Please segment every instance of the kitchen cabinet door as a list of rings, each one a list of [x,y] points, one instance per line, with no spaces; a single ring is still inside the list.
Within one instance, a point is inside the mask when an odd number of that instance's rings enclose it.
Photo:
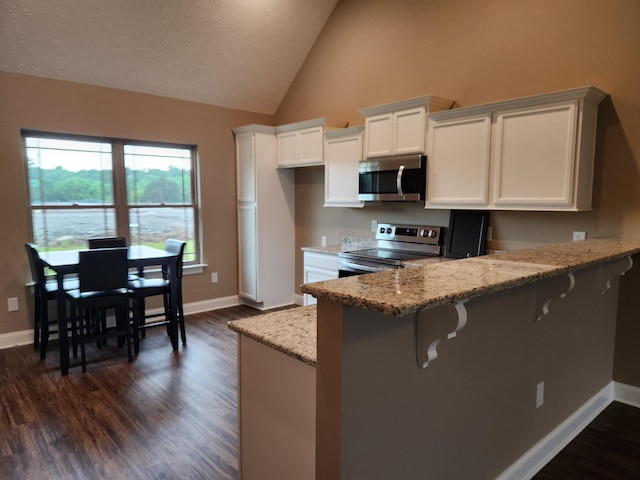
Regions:
[[[428,139],[426,208],[482,208],[487,206],[489,201],[488,195],[491,125],[491,113],[478,116],[439,121],[430,121]]]
[[[560,104],[542,106],[538,108],[525,108],[495,113],[495,128],[493,144],[495,169],[494,174],[494,204],[498,207],[540,206],[544,208],[560,208],[571,207],[573,203],[574,179],[576,164],[576,137],[578,102],[574,101]]]
[[[239,295],[254,302],[258,302],[262,301],[258,289],[258,243],[259,241],[257,227],[257,209],[256,205],[238,205],[238,216],[239,266]]]
[[[394,113],[394,140],[392,144],[393,153],[397,155],[416,153],[424,153],[425,149],[426,119],[426,108],[420,107]]]
[[[299,132],[297,131],[278,133],[277,136],[278,166],[283,167],[297,166],[299,162]]]
[[[325,207],[361,207],[365,204],[358,200],[359,168],[359,163],[362,159],[363,137],[363,127],[354,127],[346,129],[340,129],[325,133]]]
[[[324,163],[323,149],[324,133],[324,128],[321,126],[307,129],[299,130],[299,155],[298,162],[300,166],[307,165],[320,165]]]
[[[394,116],[393,113],[389,113],[368,117],[365,122],[365,157],[375,157],[393,155]]]

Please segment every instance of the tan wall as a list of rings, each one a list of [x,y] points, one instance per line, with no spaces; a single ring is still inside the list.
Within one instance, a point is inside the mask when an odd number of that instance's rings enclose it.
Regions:
[[[199,151],[203,260],[208,266],[204,273],[184,277],[184,302],[203,301],[237,294],[237,258],[235,192],[235,161],[232,128],[251,123],[272,124],[272,117],[207,105],[98,87],[0,72],[0,217],[3,227],[0,255],[0,334],[32,328],[32,321],[29,316],[26,284],[30,276],[24,244],[29,238],[26,185],[20,133],[20,128],[65,133],[109,136],[128,139],[196,144]],[[20,311],[7,314],[6,301],[7,297],[19,297]],[[210,284],[210,274],[213,270],[219,272],[219,284]]]
[[[577,213],[493,212],[491,218],[495,241],[489,243],[492,248],[517,249],[544,243],[570,240],[572,230],[588,231],[588,237],[609,236],[640,238],[640,32],[640,3],[636,0],[458,0],[436,1],[408,0],[341,0],[333,13],[276,114],[277,124],[324,116],[347,120],[352,125],[362,125],[364,121],[356,109],[428,94],[455,99],[459,107],[594,84],[611,95],[599,107],[593,211]],[[393,207],[371,210],[323,208],[323,170],[316,168],[296,172],[296,246],[319,245],[322,234],[335,243],[344,232],[368,234],[371,219],[447,223],[441,216],[415,206]],[[624,358],[634,362],[635,384],[640,386],[640,352]],[[302,257],[298,253],[297,284],[302,282]]]

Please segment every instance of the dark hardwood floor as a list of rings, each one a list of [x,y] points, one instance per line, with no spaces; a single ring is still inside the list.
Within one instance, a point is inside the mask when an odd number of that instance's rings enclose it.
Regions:
[[[82,374],[79,363],[73,364],[68,376],[60,377],[56,342],[52,346],[44,362],[30,345],[0,350],[0,479],[238,479],[236,334],[227,328],[227,321],[263,313],[245,305],[189,316],[186,321],[188,345],[173,353],[164,328],[150,329],[133,364],[127,363],[126,350],[110,345],[99,351],[88,350],[88,373]],[[536,476],[535,480],[600,479],[640,479],[640,409],[614,403]]]
[[[617,402],[613,402],[585,429],[535,476],[533,480],[571,480],[575,479],[612,480],[633,480],[640,479],[640,409]]]
[[[174,354],[164,327],[147,330],[146,338],[141,341],[141,351],[132,364],[127,363],[126,348],[116,348],[114,340],[100,351],[87,351],[88,371],[83,375],[79,363],[73,364],[68,376],[60,377],[56,341],[50,349],[44,362],[30,345],[0,350],[0,479],[41,479],[45,478],[110,479],[238,479],[236,333],[226,328],[227,321],[262,313],[249,307],[239,306],[204,314],[192,315],[187,318],[187,344]]]

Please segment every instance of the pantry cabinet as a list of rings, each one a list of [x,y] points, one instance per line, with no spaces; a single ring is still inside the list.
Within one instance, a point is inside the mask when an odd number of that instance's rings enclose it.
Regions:
[[[311,283],[321,281],[337,279],[339,275],[338,268],[338,255],[327,253],[321,253],[304,250],[304,264],[303,283]],[[318,303],[312,295],[304,294],[304,305],[310,305]]]
[[[365,204],[358,200],[358,186],[359,180],[358,175],[359,163],[362,159],[364,127],[353,127],[325,132],[325,198],[324,207],[361,207]]]
[[[472,208],[503,210],[577,211],[591,209],[597,106],[607,95],[593,86],[563,91],[436,113],[429,117],[426,208]]]
[[[324,131],[336,128],[341,128],[346,126],[346,122],[330,121],[325,118],[319,118],[311,120],[283,125],[276,127],[277,155],[277,165],[281,168],[292,168],[306,166],[324,165]]]
[[[295,288],[295,204],[294,200],[295,184],[294,171],[276,169],[276,139],[274,126],[250,125],[233,129],[235,137],[236,155],[238,245],[239,296],[244,301],[258,308],[268,309],[293,303]]]
[[[432,96],[425,96],[393,103],[360,109],[357,111],[365,117],[364,156],[368,158],[416,153],[425,153],[425,142],[427,118],[428,113],[450,108],[454,101]]]

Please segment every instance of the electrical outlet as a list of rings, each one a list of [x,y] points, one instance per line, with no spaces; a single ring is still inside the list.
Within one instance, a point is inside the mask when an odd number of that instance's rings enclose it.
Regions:
[[[211,283],[218,283],[218,274],[217,272],[213,272],[212,274],[211,272]]]
[[[327,245],[327,237],[324,235],[322,235],[321,238],[321,246],[326,247]]]
[[[371,220],[371,231],[373,232],[377,232],[377,228],[378,224],[377,220]]]
[[[536,391],[536,408],[538,408],[543,405],[544,401],[544,382],[540,382],[537,386]]]
[[[574,231],[573,234],[573,241],[585,240],[586,238],[586,232],[582,231]]]
[[[11,312],[18,311],[19,309],[19,302],[17,297],[10,297],[12,298],[8,298],[7,302],[8,306],[8,311]]]

